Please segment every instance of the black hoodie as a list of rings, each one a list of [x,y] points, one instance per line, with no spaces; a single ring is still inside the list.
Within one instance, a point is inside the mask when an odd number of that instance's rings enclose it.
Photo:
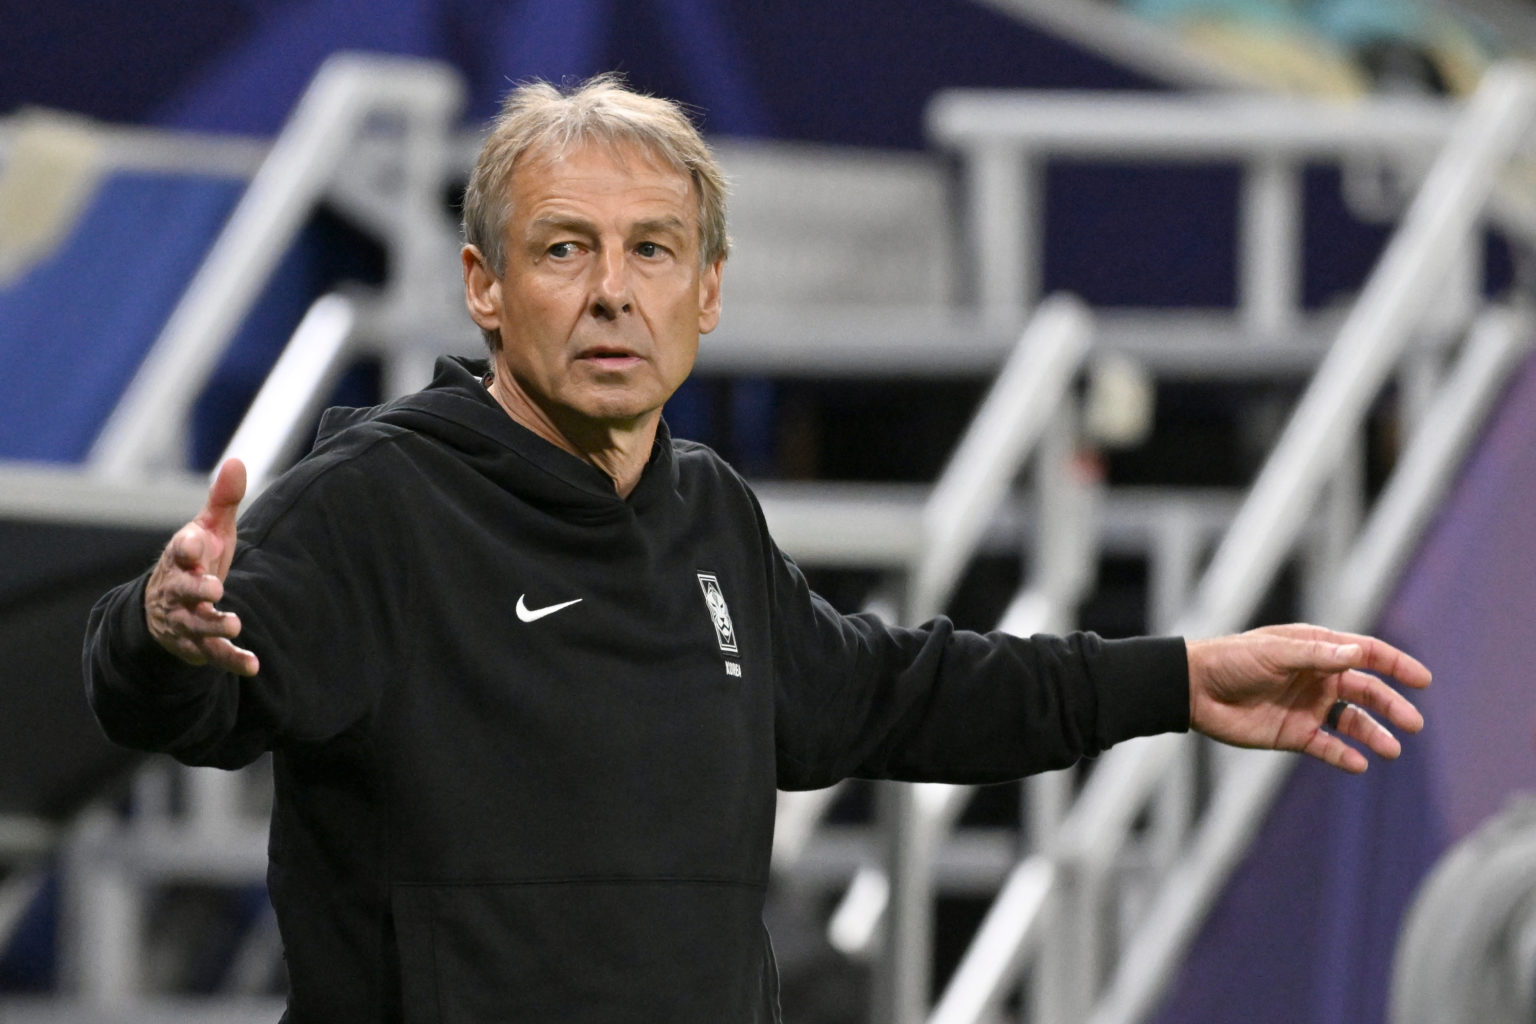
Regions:
[[[778,788],[816,788],[849,776],[963,782],[997,781],[1070,764],[1126,737],[1187,727],[1187,669],[1181,640],[1104,641],[1091,634],[1026,639],[955,631],[945,618],[911,630],[833,611],[772,542],[750,489],[709,449],[659,433],[651,461],[627,501],[602,472],[518,426],[484,390],[475,364],[443,359],[430,388],[371,410],[328,412],[316,449],[245,512],[223,606],[238,613],[261,672],[249,680],[181,663],[151,641],[143,617],[144,577],[108,593],[92,612],[84,657],[90,702],[114,740],[197,764],[237,767],[273,750],[276,788],[268,883],[286,946],[292,1023],[525,1021],[727,1024],[778,1020],[773,958],[760,920]]]

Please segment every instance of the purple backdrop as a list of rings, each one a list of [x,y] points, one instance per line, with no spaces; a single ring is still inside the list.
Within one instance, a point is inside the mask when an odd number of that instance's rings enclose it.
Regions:
[[[1423,699],[1428,726],[1422,740],[1433,755],[1432,796],[1453,841],[1462,838],[1501,806],[1509,792],[1536,788],[1536,689],[1532,685],[1532,666],[1536,664],[1536,361],[1533,357],[1513,381],[1496,418],[1459,481],[1456,490],[1402,582],[1380,625],[1383,634],[1409,644],[1436,672],[1436,683]]]
[[[1363,777],[1347,777],[1308,760],[1297,766],[1256,842],[1200,936],[1158,1020],[1163,1024],[1379,1024],[1384,1021],[1392,959],[1401,918],[1423,876],[1442,851],[1500,808],[1511,792],[1536,788],[1536,692],[1529,683],[1529,667],[1536,659],[1536,367],[1535,356],[1516,374],[1378,624],[1379,633],[1423,659],[1436,673],[1436,683],[1418,700],[1428,719],[1425,734],[1407,740],[1402,760],[1376,765]]]

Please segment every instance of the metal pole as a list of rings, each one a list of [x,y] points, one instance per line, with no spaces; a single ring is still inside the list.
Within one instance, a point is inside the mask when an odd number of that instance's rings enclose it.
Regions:
[[[1218,551],[1199,591],[1196,609],[1182,632],[1200,635],[1248,620],[1259,596],[1253,580],[1271,577],[1305,519],[1297,499],[1313,492],[1335,469],[1342,451],[1334,442],[1356,418],[1401,356],[1411,333],[1453,260],[1461,226],[1474,220],[1484,205],[1499,172],[1524,139],[1536,90],[1536,77],[1498,67],[1489,73],[1468,107],[1347,320]]]
[[[888,837],[887,860],[890,883],[886,920],[884,955],[880,959],[881,975],[872,1004],[872,1024],[921,1024],[925,1020],[931,986],[932,938],[932,889],[931,850],[918,825],[917,790],[910,784],[889,782],[881,786],[880,800]]]
[[[1247,164],[1243,180],[1239,302],[1245,327],[1257,337],[1281,336],[1293,327],[1299,302],[1299,282],[1301,223],[1299,172],[1291,161],[1268,154]]]
[[[1025,312],[1039,295],[1038,251],[1040,246],[1034,196],[1040,185],[1039,176],[1023,152],[1013,143],[988,141],[969,151],[966,167],[968,174],[969,229],[978,264],[974,271],[977,284],[977,304],[988,323],[1010,328],[1022,322]]]

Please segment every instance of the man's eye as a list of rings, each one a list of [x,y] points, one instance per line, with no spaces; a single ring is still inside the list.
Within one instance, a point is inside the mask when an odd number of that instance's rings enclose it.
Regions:
[[[662,254],[665,250],[658,243],[647,241],[639,243],[636,247],[636,253],[644,258],[653,258]]]
[[[575,243],[571,242],[562,242],[551,245],[547,251],[551,257],[559,259],[567,258],[575,255],[577,251],[577,247]]]

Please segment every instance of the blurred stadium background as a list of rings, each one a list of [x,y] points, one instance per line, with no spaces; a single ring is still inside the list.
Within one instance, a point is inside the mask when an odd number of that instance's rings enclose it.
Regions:
[[[1302,616],[1380,632],[1436,669],[1425,734],[1362,778],[1182,739],[1132,742],[1078,771],[983,791],[860,784],[782,798],[770,914],[791,1022],[1495,1022],[1536,1017],[1536,853],[1525,796],[1536,782],[1536,640],[1536,327],[1529,308],[1536,229],[1534,7],[1519,1],[1265,0],[520,0],[278,0],[209,4],[0,1],[7,38],[0,83],[0,1019],[8,1024],[271,1021],[281,1013],[283,965],[264,891],[266,775],[192,771],[109,747],[88,718],[77,669],[84,616],[96,595],[140,570],[199,503],[205,473],[226,451],[244,455],[266,479],[307,444],[320,405],[369,403],[423,383],[432,355],[480,348],[458,297],[455,208],[479,130],[512,80],[623,70],[637,86],[694,104],[734,183],[725,316],[667,415],[675,433],[709,442],[756,481],[776,536],[835,604],[983,629],[1217,632]]]

